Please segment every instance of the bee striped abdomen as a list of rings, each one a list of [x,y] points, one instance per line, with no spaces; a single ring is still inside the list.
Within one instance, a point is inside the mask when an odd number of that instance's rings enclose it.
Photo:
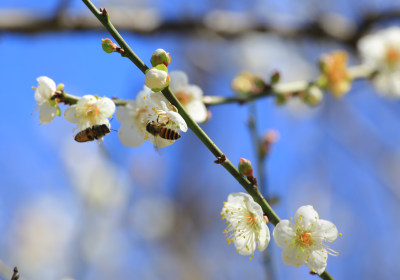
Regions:
[[[172,129],[166,127],[162,127],[160,133],[160,137],[161,137],[168,140],[176,140],[180,138],[181,137],[179,133],[176,131]]]
[[[165,124],[152,121],[147,123],[146,127],[146,131],[153,135],[154,136],[158,136],[164,139],[169,140],[176,140],[180,138],[182,136],[176,130],[166,127],[166,124]]]

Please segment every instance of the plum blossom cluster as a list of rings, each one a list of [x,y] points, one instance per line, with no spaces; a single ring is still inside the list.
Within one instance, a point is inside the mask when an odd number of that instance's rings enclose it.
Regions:
[[[314,210],[312,206],[309,205],[300,207],[296,212],[294,218],[295,224],[288,220],[281,220],[276,226],[273,232],[273,236],[277,245],[283,249],[282,254],[282,260],[286,265],[299,266],[306,264],[314,273],[321,274],[325,271],[328,255],[333,255],[337,257],[338,253],[331,249],[326,243],[331,243],[338,237],[338,231],[334,224],[325,220],[319,219],[318,213]],[[245,193],[233,193],[228,196],[228,200],[224,204],[221,214],[223,219],[225,219],[228,225],[224,231],[228,244],[233,243],[240,254],[254,256],[254,252],[257,248],[261,251],[266,249],[270,240],[270,233],[266,224],[269,220],[264,216],[261,206],[255,202],[251,196]]]

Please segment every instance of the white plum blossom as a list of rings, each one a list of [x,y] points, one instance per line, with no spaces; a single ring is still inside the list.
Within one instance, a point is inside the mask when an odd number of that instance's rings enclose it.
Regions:
[[[169,80],[168,71],[157,69],[159,68],[153,67],[146,72],[145,77],[145,85],[155,91],[159,91],[168,86],[169,82]],[[165,69],[167,68],[163,65]]]
[[[126,146],[137,147],[143,144],[144,140],[148,140],[157,147],[165,147],[174,143],[174,140],[163,139],[159,136],[154,136],[146,130],[146,127],[149,122],[157,122],[168,128],[175,130],[187,131],[187,125],[183,118],[175,111],[175,107],[171,105],[161,92],[154,92],[144,85],[144,89],[137,95],[136,100],[128,102],[126,106],[119,106],[117,112],[117,119],[121,122],[121,126],[118,132],[119,137],[122,143]]]
[[[202,100],[203,94],[201,88],[196,85],[189,84],[188,78],[186,74],[182,71],[173,71],[170,73],[171,81],[169,87],[170,89],[175,95],[191,117],[192,117],[194,121],[201,123],[207,121],[207,110]]]
[[[95,125],[100,125],[104,124],[110,127],[110,124],[108,118],[111,118],[115,111],[115,105],[113,101],[107,97],[103,97],[103,98],[91,95],[85,95],[80,98],[77,104],[71,106],[66,110],[64,115],[67,121],[77,124],[77,129],[80,131],[84,130]]]
[[[56,91],[56,85],[53,80],[46,76],[41,76],[37,78],[38,83],[38,87],[36,88],[34,96],[36,101],[38,105],[36,111],[38,110],[40,111],[39,116],[41,124],[48,124],[53,120],[55,116],[60,114],[60,110],[56,101],[51,99]]]
[[[286,265],[299,266],[305,263],[312,271],[318,274],[322,274],[327,266],[327,260],[328,254],[336,256],[339,254],[334,251],[325,243],[328,242],[332,243],[338,237],[338,231],[334,224],[325,220],[319,219],[318,213],[314,210],[312,206],[309,205],[300,207],[296,212],[294,218],[295,224],[288,220],[281,220],[276,226],[273,232],[274,239],[278,246],[283,248],[282,255],[282,260]]]
[[[367,35],[358,41],[358,48],[363,59],[366,65],[377,71],[377,74],[373,77],[373,82],[375,86],[382,95],[389,97],[400,98],[400,27],[391,27],[372,34]]]
[[[242,192],[238,193],[233,193],[228,196],[228,201],[224,202],[224,206],[221,213],[223,219],[225,219],[228,225],[224,232],[229,245],[232,241],[233,242],[239,254],[246,255],[251,255],[251,259],[254,255],[255,248],[264,251],[268,246],[270,239],[270,232],[263,217],[263,212],[261,206],[255,202],[251,196]]]

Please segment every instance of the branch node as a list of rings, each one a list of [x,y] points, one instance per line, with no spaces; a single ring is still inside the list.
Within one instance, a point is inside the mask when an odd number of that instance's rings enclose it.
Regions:
[[[117,53],[121,54],[122,57],[126,56],[124,55],[125,51],[123,48],[119,47],[117,47],[116,50]]]
[[[60,91],[55,91],[55,92],[51,98],[51,100],[56,100],[57,103],[64,103],[66,105],[71,105],[72,103],[68,100],[65,98],[64,91],[62,90]]]
[[[247,178],[250,182],[251,184],[257,187],[258,186],[257,179],[256,178],[252,176],[248,176]]]
[[[216,158],[218,159],[214,161],[214,163],[219,164],[220,164],[224,165],[227,159],[225,155],[223,154],[219,157]]]
[[[99,9],[103,16],[107,17],[109,15],[107,10],[105,9],[107,8],[101,8]]]

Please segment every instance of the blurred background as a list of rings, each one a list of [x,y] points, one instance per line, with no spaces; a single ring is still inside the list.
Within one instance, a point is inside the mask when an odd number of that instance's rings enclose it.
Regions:
[[[157,152],[149,141],[139,148],[123,147],[116,132],[111,132],[100,145],[96,142],[80,144],[73,140],[73,125],[60,116],[48,125],[40,125],[32,86],[37,86],[36,78],[45,75],[65,85],[65,92],[81,96],[86,94],[133,99],[143,87],[144,76],[129,60],[117,54],[106,55],[101,48],[101,39],[110,37],[82,2],[77,0],[0,0],[1,121],[0,159],[0,279],[10,279],[12,266],[17,265],[24,280],[178,279],[316,279],[305,266],[298,268],[286,266],[281,261],[281,250],[271,241],[268,250],[270,258],[267,266],[264,254],[257,251],[253,260],[236,253],[233,245],[228,245],[221,231],[226,227],[219,214],[229,193],[243,191],[240,185],[220,166],[213,164],[215,159],[190,130],[173,145]],[[327,269],[336,279],[395,279],[400,273],[398,253],[400,246],[400,150],[399,101],[382,98],[366,80],[355,82],[347,95],[338,101],[327,92],[321,105],[311,108],[296,100],[279,107],[271,98],[260,99],[256,102],[258,135],[263,135],[269,128],[279,132],[279,141],[273,145],[265,169],[269,195],[279,197],[279,202],[272,206],[281,218],[289,219],[300,206],[310,204],[319,212],[321,218],[332,221],[343,235],[332,245],[340,257],[329,257]],[[183,70],[188,74],[190,83],[199,85],[206,95],[233,96],[229,82],[243,69],[268,77],[275,69],[281,72],[282,82],[313,79],[318,76],[317,62],[320,55],[338,49],[349,51],[351,66],[359,63],[356,48],[357,39],[368,32],[400,23],[400,3],[394,0],[336,1],[325,0],[279,1],[246,0],[164,1],[157,0],[115,1],[93,1],[97,7],[107,7],[112,20],[128,43],[147,65],[154,50],[160,47],[170,52],[172,60],[169,70]],[[257,162],[248,125],[249,105],[228,104],[210,107],[212,118],[202,127],[234,164],[244,157]],[[119,130],[119,122],[114,117],[111,128]]]

